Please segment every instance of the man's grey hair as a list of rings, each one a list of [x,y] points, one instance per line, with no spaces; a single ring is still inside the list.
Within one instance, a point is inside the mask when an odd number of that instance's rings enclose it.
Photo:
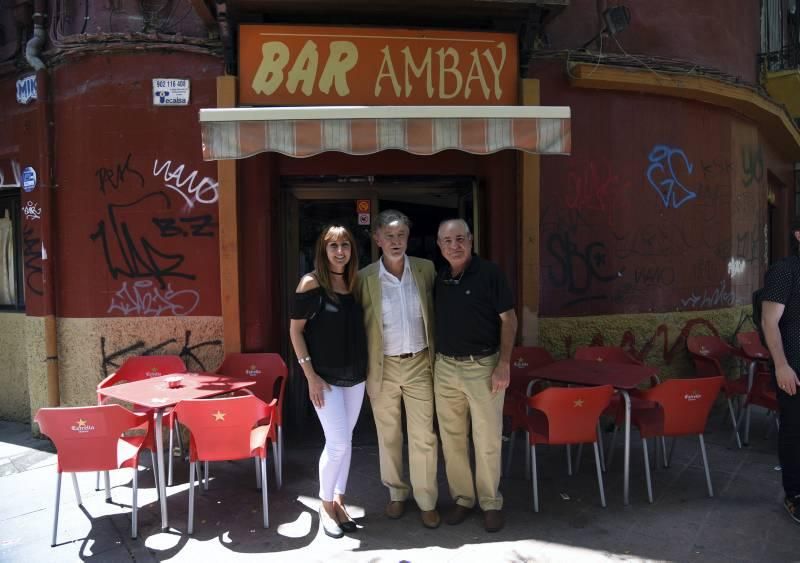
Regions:
[[[411,229],[412,224],[409,218],[403,213],[397,210],[391,209],[386,209],[378,214],[373,226],[373,232],[376,233],[380,229],[389,226],[390,224],[398,222],[406,226]]]
[[[439,238],[439,234],[441,230],[445,225],[450,223],[454,223],[462,225],[465,231],[469,238],[473,237],[469,226],[465,220],[460,218],[452,218],[441,221],[437,230],[437,238]]]

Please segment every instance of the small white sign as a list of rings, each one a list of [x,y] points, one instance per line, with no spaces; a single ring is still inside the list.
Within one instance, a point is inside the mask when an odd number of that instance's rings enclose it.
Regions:
[[[358,213],[358,224],[361,225],[370,225],[371,220],[370,219],[370,213]]]
[[[158,106],[185,106],[189,104],[190,92],[190,80],[186,79],[164,78],[157,78],[152,80],[153,88],[153,105]]]
[[[28,166],[23,169],[22,174],[22,187],[25,192],[30,192],[34,190],[36,186],[37,180],[37,176],[35,171],[33,167]]]
[[[37,99],[37,86],[36,75],[30,75],[16,81],[16,98],[18,103],[23,104],[27,104]]]

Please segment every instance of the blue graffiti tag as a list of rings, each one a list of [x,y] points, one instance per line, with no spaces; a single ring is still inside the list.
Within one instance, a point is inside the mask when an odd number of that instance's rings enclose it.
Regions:
[[[665,145],[655,145],[648,156],[650,164],[647,171],[647,177],[651,186],[658,194],[666,208],[678,208],[687,202],[697,197],[696,193],[690,190],[679,181],[672,160],[677,157],[682,160],[688,174],[692,174],[693,167],[683,150]]]

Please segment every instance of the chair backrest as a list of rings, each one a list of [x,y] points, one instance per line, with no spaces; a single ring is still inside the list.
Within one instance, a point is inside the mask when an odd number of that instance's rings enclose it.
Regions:
[[[188,428],[191,434],[191,443],[196,459],[206,461],[239,459],[254,456],[253,452],[257,446],[250,443],[251,430],[258,421],[268,417],[272,409],[255,395],[242,396],[213,399],[198,399],[181,401],[176,405],[175,410],[179,421]]]
[[[59,472],[101,471],[119,468],[123,460],[118,457],[118,443],[123,433],[134,428],[145,429],[151,418],[149,415],[136,415],[120,405],[110,405],[68,408],[41,408],[34,417],[42,432],[50,438],[56,446]]]
[[[633,357],[626,351],[620,347],[592,346],[577,347],[574,354],[574,359],[583,360],[589,360],[603,362],[627,364],[642,365],[642,362]]]
[[[169,355],[155,355],[151,356],[134,356],[126,359],[119,369],[99,383],[97,387],[98,391],[104,388],[121,383],[138,381],[152,377],[157,377],[173,373],[185,373],[187,369],[183,361],[179,356]]]
[[[263,401],[269,404],[274,398],[278,401],[275,413],[275,423],[280,426],[282,422],[283,403],[288,372],[287,366],[281,356],[276,353],[228,353],[221,366],[217,369],[217,373],[230,377],[256,379],[256,384],[247,389]]]
[[[725,376],[726,374],[721,362],[731,356],[738,355],[738,351],[718,336],[700,335],[702,336],[691,336],[687,338],[687,347],[692,357],[693,362],[695,366],[695,377],[704,377]]]
[[[528,406],[538,410],[546,415],[548,423],[549,444],[568,444],[594,442],[596,438],[596,425],[601,414],[608,406],[614,391],[611,385],[594,387],[574,387],[570,388],[556,387],[551,387],[533,396],[528,399]]]
[[[510,374],[510,384],[508,389],[506,395],[517,393],[525,394],[526,388],[529,380],[528,373],[532,370],[554,362],[554,359],[548,351],[543,347],[529,346],[518,346],[513,348],[511,357]]]
[[[656,402],[661,408],[663,419],[663,436],[678,436],[690,434],[700,434],[704,432],[708,416],[715,400],[724,382],[724,378],[720,376],[701,378],[672,379],[659,384],[653,388],[641,392],[641,397],[646,400]]]
[[[757,331],[750,332],[741,332],[736,334],[737,342],[742,349],[746,348],[752,353],[759,353],[765,360],[771,357],[768,350],[762,343],[759,335]]]

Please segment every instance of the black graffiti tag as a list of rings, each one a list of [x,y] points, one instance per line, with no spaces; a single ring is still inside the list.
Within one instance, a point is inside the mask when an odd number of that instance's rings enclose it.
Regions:
[[[123,164],[117,164],[115,169],[101,167],[95,173],[98,179],[99,187],[100,191],[104,194],[106,193],[106,186],[110,186],[117,190],[125,180],[127,172],[138,177],[141,187],[144,187],[144,179],[143,175],[132,167],[130,163],[132,155],[130,152]]]
[[[618,277],[614,275],[604,275],[600,272],[606,264],[607,252],[604,242],[590,242],[582,250],[572,241],[569,232],[551,234],[547,242],[547,250],[557,263],[557,268],[551,268],[549,274],[550,280],[556,287],[565,287],[569,293],[576,295],[575,299],[565,303],[564,308],[588,300],[601,300],[609,298],[604,294],[591,294],[593,282],[610,282]]]
[[[158,281],[163,290],[166,286],[166,278],[180,278],[194,280],[197,276],[180,270],[185,258],[183,254],[170,254],[160,251],[144,236],[139,236],[133,233],[129,224],[117,216],[118,211],[135,207],[146,200],[153,198],[161,201],[168,210],[171,206],[169,199],[165,193],[159,191],[148,194],[128,204],[115,205],[110,203],[107,207],[108,215],[108,227],[105,220],[100,220],[96,231],[89,236],[92,241],[101,240],[108,269],[114,280],[121,276],[133,279],[142,278],[151,278]],[[112,255],[112,246],[114,242],[118,256],[116,260]]]
[[[155,355],[168,353],[167,347],[179,342],[174,338],[168,339],[151,346],[140,340],[111,352],[106,352],[106,338],[102,336],[100,340],[101,354],[101,369],[103,378],[117,370],[121,365],[125,357],[132,355]],[[202,348],[209,347],[221,347],[222,341],[217,339],[204,341],[190,346],[192,332],[186,329],[183,346],[178,353],[190,370],[207,371],[206,367],[197,356],[195,352]]]
[[[160,235],[165,238],[169,238],[177,236],[208,237],[213,237],[215,234],[212,229],[217,226],[211,215],[201,215],[203,216],[185,217],[177,219],[173,218],[153,218],[152,221],[160,230]],[[179,223],[187,226],[189,231],[182,229]]]
[[[26,227],[23,231],[23,254],[26,286],[29,291],[39,296],[43,295],[42,282],[42,250],[41,239],[34,236],[34,232],[32,227]]]

